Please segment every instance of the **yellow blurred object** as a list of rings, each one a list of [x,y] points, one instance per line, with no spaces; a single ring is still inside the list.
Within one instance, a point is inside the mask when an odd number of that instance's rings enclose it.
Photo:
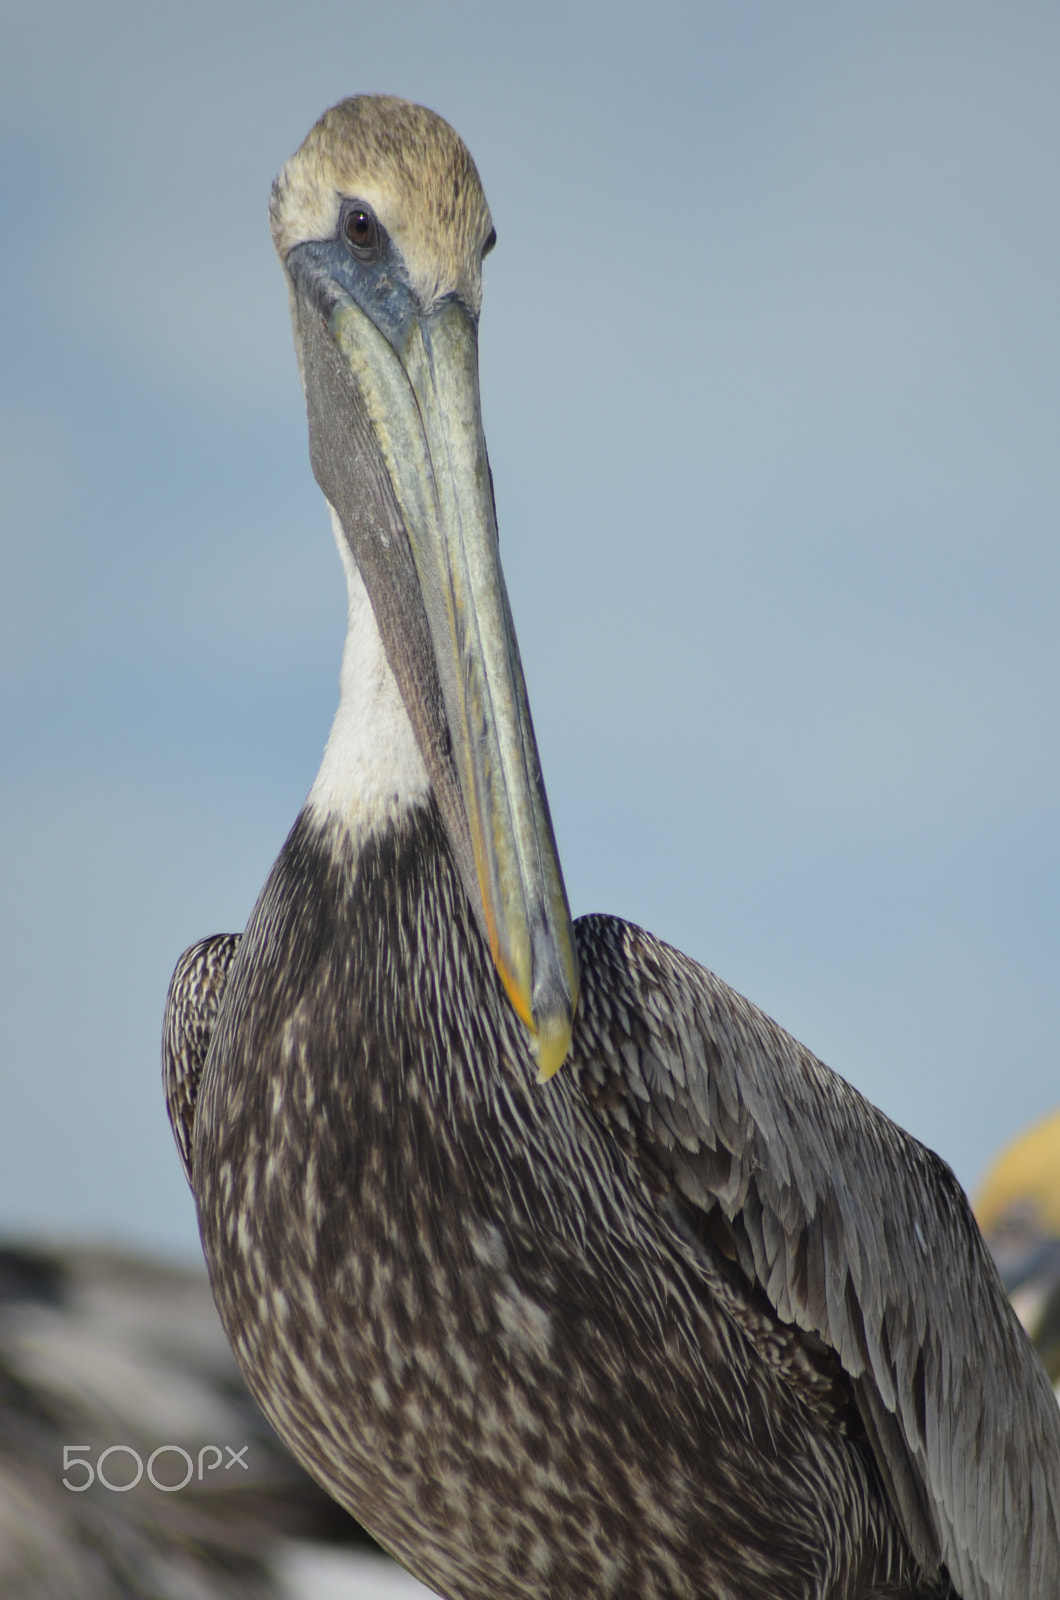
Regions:
[[[1032,1340],[1060,1397],[1060,1110],[1028,1129],[1002,1151],[985,1178],[975,1202],[975,1211],[1015,1311]]]
[[[1059,1110],[1019,1136],[1003,1150],[987,1174],[974,1201],[975,1214],[984,1234],[989,1234],[1010,1213],[1017,1209],[1023,1212],[1042,1234],[1060,1239],[1060,1114]]]

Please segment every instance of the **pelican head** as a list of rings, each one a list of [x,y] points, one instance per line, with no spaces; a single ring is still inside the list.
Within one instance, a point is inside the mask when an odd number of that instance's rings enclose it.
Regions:
[[[579,986],[573,935],[500,560],[492,484],[481,421],[477,347],[483,256],[495,241],[490,214],[474,163],[460,138],[438,115],[393,97],[366,96],[343,101],[320,119],[274,183],[270,207],[273,238],[288,278],[296,343],[306,399],[313,470],[368,593],[383,644],[423,757],[458,869],[511,1005],[526,1026],[541,1078],[551,1076],[567,1055]]]

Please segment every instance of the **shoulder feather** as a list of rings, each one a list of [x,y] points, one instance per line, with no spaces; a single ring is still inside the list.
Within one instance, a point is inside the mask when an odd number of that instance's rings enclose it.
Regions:
[[[191,1185],[194,1115],[200,1080],[230,970],[242,937],[238,934],[217,934],[197,942],[182,954],[175,969],[168,991],[163,1029],[162,1076],[168,1114],[187,1182]]]
[[[587,1098],[633,1159],[705,1222],[721,1213],[742,1272],[765,1292],[780,1321],[817,1336],[834,1350],[849,1378],[887,1489],[916,1557],[929,1570],[942,1560],[963,1600],[1055,1600],[1060,1591],[1060,1411],[1040,1363],[1011,1309],[962,1190],[945,1162],[894,1124],[770,1019],[703,968],[651,936],[614,918],[590,917],[575,924],[583,984],[571,1062]]]

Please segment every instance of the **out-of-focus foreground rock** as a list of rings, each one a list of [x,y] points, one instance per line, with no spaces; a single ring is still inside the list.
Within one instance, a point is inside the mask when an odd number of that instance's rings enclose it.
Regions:
[[[357,1525],[311,1481],[276,1438],[244,1387],[218,1320],[204,1272],[161,1265],[101,1248],[0,1246],[0,1594],[7,1600],[288,1600],[298,1595],[423,1596],[426,1592],[377,1552]]]

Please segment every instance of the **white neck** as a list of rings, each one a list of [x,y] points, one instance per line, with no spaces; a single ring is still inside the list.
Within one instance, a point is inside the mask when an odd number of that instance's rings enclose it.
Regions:
[[[346,576],[348,593],[348,625],[340,677],[340,699],[320,768],[307,799],[307,806],[320,824],[335,823],[362,839],[426,800],[429,790],[428,776],[398,686],[386,658],[371,603],[335,511],[331,510],[333,533]]]

